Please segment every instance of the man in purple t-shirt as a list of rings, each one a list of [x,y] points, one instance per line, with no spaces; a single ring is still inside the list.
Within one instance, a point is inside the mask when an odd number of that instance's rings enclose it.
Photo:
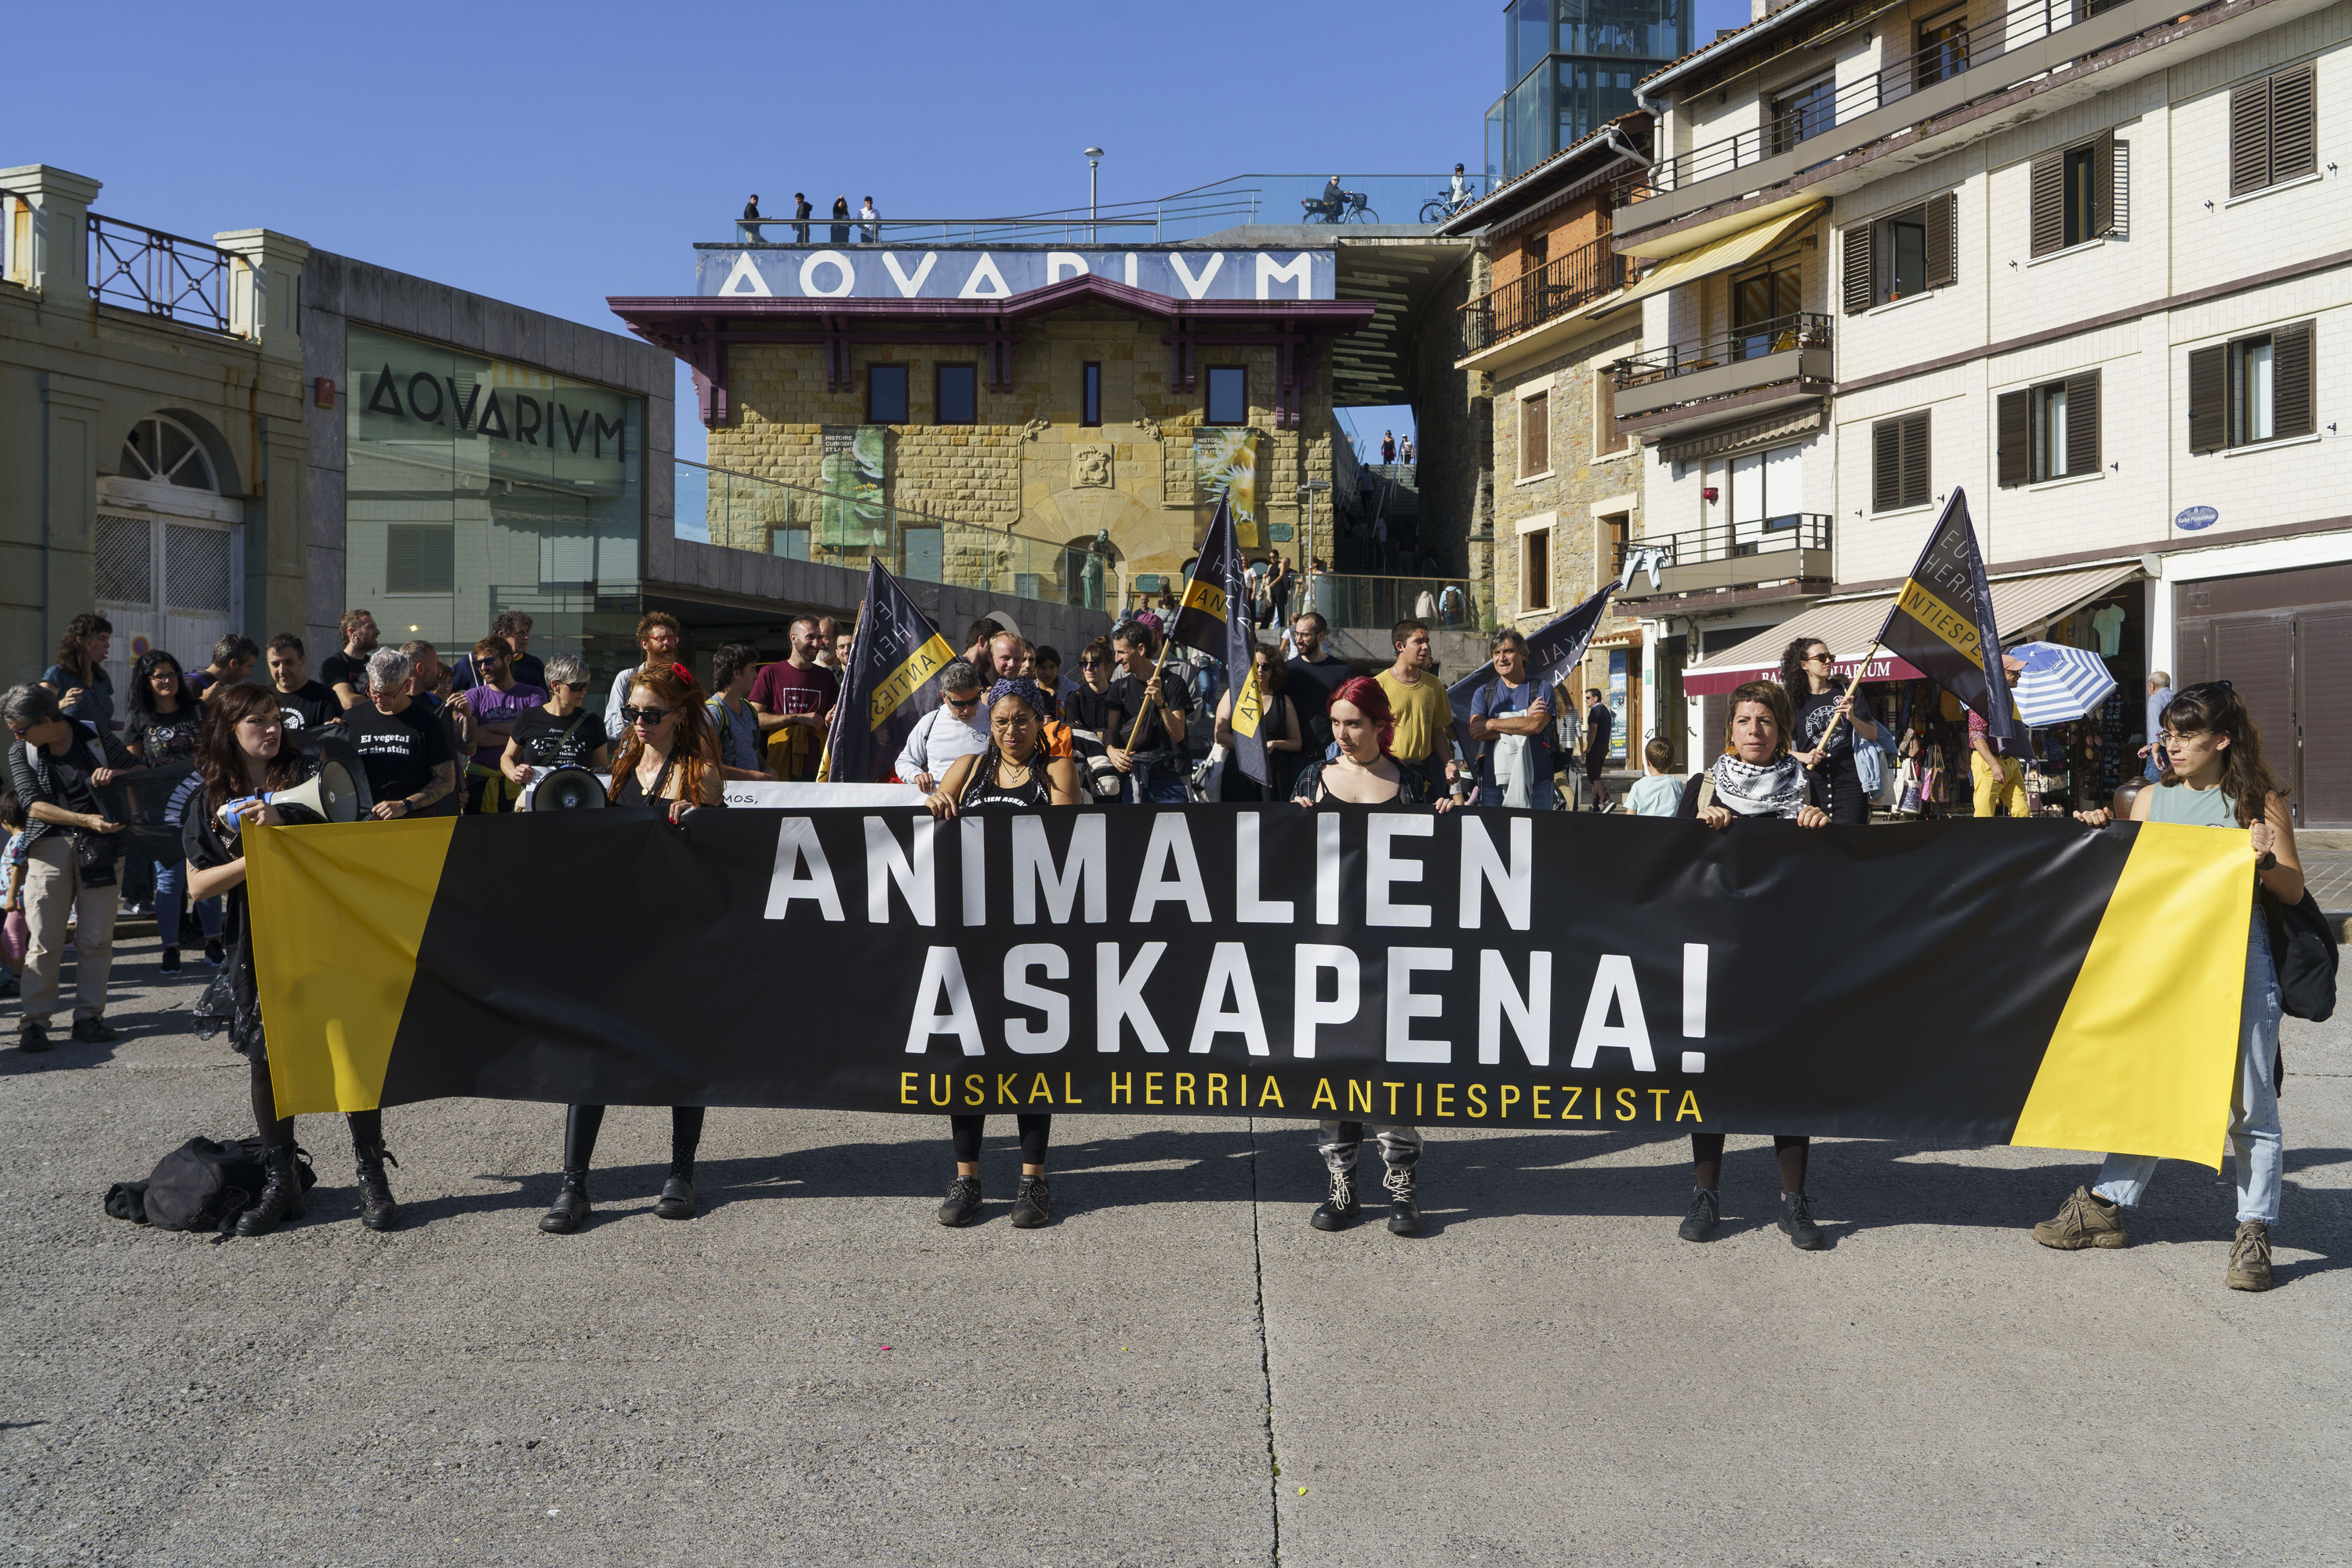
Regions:
[[[788,658],[763,666],[754,678],[749,695],[772,772],[780,781],[814,780],[840,689],[839,676],[817,663],[818,654],[828,647],[816,619],[803,616],[791,624],[792,653]]]
[[[512,649],[503,637],[485,637],[475,645],[470,664],[479,684],[452,695],[450,702],[466,706],[475,719],[475,747],[466,771],[465,810],[467,814],[511,809],[516,788],[502,772],[499,763],[511,736],[515,717],[549,701],[547,690],[520,684],[511,674]]]

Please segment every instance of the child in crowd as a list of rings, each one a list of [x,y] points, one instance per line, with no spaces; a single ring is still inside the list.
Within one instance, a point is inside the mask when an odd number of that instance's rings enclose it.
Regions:
[[[5,910],[5,923],[0,925],[0,996],[14,997],[20,994],[21,972],[29,942],[29,931],[24,911],[23,890],[26,816],[15,790],[0,790],[0,835],[5,835],[5,851],[0,851],[0,910]]]
[[[2119,821],[2130,821],[2134,799],[2152,782],[2141,773],[2126,775],[2118,784],[2114,793],[2111,812],[2114,818]]]
[[[1653,738],[1643,748],[1644,776],[1632,786],[1626,797],[1627,807],[1635,815],[1672,817],[1677,814],[1685,781],[1667,773],[1672,762],[1672,746],[1663,738]]]

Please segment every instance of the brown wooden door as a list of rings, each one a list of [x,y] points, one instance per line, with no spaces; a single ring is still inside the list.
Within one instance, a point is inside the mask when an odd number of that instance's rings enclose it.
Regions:
[[[2301,745],[2294,796],[2297,825],[2312,826],[2352,826],[2352,609],[2297,616],[2295,625],[2295,706]]]

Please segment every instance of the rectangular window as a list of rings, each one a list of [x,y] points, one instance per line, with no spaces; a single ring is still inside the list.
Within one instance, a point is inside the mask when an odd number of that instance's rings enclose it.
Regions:
[[[903,424],[908,422],[908,365],[879,363],[869,365],[866,424]]]
[[[1896,300],[1951,286],[1957,279],[1957,194],[1947,193],[1916,206],[1868,222],[1853,224],[1843,232],[1842,304],[1849,315]]]
[[[2094,138],[2042,154],[2032,163],[2030,176],[2030,254],[2037,258],[2095,240],[2113,231],[2116,152],[2112,132],[2102,132]]]
[[[388,523],[384,528],[386,548],[385,592],[389,594],[419,594],[447,595],[455,592],[455,527],[451,524]],[[580,569],[564,581],[575,583],[593,578],[593,564],[583,553]]]
[[[1247,372],[1244,366],[1211,366],[1206,369],[1207,391],[1206,423],[1213,426],[1243,426],[1248,423]]]
[[[1520,398],[1520,454],[1519,477],[1528,478],[1549,472],[1550,466],[1549,452],[1549,394],[1538,394]]]
[[[1914,57],[1914,89],[1922,89],[1963,72],[1969,66],[1969,32],[1965,7],[1957,7],[1941,13],[1917,26],[1918,49]]]
[[[1734,357],[1745,360],[1796,346],[1798,324],[1795,318],[1801,306],[1801,278],[1798,263],[1791,259],[1736,280],[1732,290],[1735,331],[1741,333],[1733,343]]]
[[[1101,398],[1101,366],[1099,363],[1088,362],[1082,366],[1081,425],[1088,427],[1098,426],[1103,423]]]
[[[1729,485],[1735,554],[1755,554],[1759,548],[1786,548],[1787,541],[1768,541],[1765,535],[1795,529],[1801,520],[1803,446],[1793,444],[1735,456],[1729,468]]]
[[[2314,431],[2314,321],[2306,321],[2190,353],[2189,369],[2190,451],[2203,452],[2309,435]]]
[[[1996,462],[1998,484],[2010,487],[2096,472],[2100,465],[2100,373],[2095,370],[2062,380],[1999,395],[1996,406]]]
[[[1874,423],[1872,428],[1873,485],[1873,510],[1882,512],[1925,505],[1930,500],[1929,468],[1929,413],[1922,411]]]
[[[977,423],[977,366],[970,364],[943,363],[936,366],[936,423],[942,425],[971,425]]]
[[[1550,603],[1550,530],[1539,529],[1521,534],[1521,574],[1520,608],[1524,613],[1549,609]]]
[[[1594,437],[1592,448],[1595,456],[1605,456],[1626,450],[1630,437],[1616,431],[1613,411],[1613,400],[1615,383],[1613,370],[1603,369],[1593,374]]]
[[[2234,89],[2230,96],[2231,193],[2234,195],[2315,173],[2315,65],[2308,64]]]
[[[1831,129],[1834,121],[1834,76],[1825,76],[1818,80],[1770,99],[1766,148],[1768,156],[1786,151],[1807,139]]]

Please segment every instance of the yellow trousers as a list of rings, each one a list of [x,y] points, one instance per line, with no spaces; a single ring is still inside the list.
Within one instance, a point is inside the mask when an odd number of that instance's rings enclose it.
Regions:
[[[1996,775],[1988,766],[1983,753],[1972,750],[1970,754],[1973,792],[1973,815],[1978,817],[1994,817],[1997,805],[2006,798],[2011,817],[2022,818],[2029,814],[2028,799],[2024,785],[2021,760],[2011,757],[2000,757],[2000,772]]]

